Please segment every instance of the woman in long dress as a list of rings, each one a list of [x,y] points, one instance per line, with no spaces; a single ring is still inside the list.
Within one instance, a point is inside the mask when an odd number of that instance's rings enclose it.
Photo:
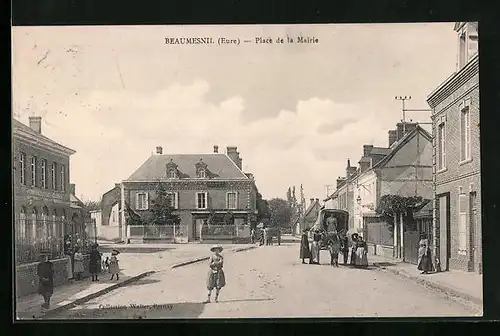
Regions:
[[[210,258],[208,275],[207,280],[207,287],[208,293],[207,300],[203,303],[209,303],[212,291],[214,289],[216,290],[215,297],[215,302],[218,302],[219,293],[222,288],[226,285],[225,274],[223,270],[223,256],[220,254],[223,250],[222,246],[218,245],[214,245],[210,250],[213,254]]]
[[[99,246],[95,243],[92,247],[90,254],[89,267],[89,273],[90,271],[92,277],[92,281],[99,281],[98,276],[98,275],[101,271],[101,255],[97,248]]]
[[[352,243],[351,244],[351,251],[350,255],[351,255],[350,261],[350,265],[353,266],[357,265],[356,264],[356,255],[357,243],[359,236],[357,233],[353,233],[351,236]]]
[[[119,280],[119,274],[120,270],[119,266],[119,262],[117,258],[117,256],[119,253],[119,251],[115,250],[113,250],[109,262],[109,272],[111,275],[110,281],[111,280],[113,280],[115,275],[116,275],[116,280]]]
[[[46,309],[50,308],[50,300],[53,293],[53,287],[54,269],[53,264],[49,261],[48,252],[43,250],[41,253],[41,260],[37,267],[37,274],[39,281],[38,293],[43,296],[44,302],[41,306]]]
[[[320,245],[319,245],[321,238],[321,234],[320,232],[317,228],[313,233],[313,241],[311,245],[311,257],[312,261],[311,264],[319,264],[320,262]]]
[[[418,270],[422,271],[421,274],[428,274],[428,273],[433,271],[433,265],[432,261],[431,252],[428,240],[425,235],[421,235],[420,237],[418,255]]]
[[[312,261],[311,251],[310,251],[308,235],[308,229],[304,229],[301,237],[300,250],[300,259],[302,259],[302,263],[305,264],[305,259],[309,259],[309,263],[313,262]]]
[[[357,245],[356,252],[356,258],[355,263],[357,267],[366,267],[368,266],[367,253],[367,245],[365,241],[364,242],[363,237],[359,236],[359,238],[356,245]]]
[[[76,247],[74,257],[74,272],[76,280],[80,280],[81,279],[84,272],[84,266],[83,262],[84,258],[82,253],[81,252],[79,247]]]

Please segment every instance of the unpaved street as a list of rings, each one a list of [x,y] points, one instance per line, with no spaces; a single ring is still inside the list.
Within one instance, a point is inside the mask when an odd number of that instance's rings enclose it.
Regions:
[[[50,318],[200,318],[275,317],[393,317],[446,316],[471,316],[476,313],[469,308],[446,298],[441,294],[392,275],[384,273],[372,268],[365,270],[346,267],[333,268],[328,265],[329,259],[327,252],[322,251],[322,265],[303,265],[298,258],[298,244],[287,244],[280,246],[269,246],[243,252],[226,255],[225,268],[227,286],[222,290],[219,303],[202,304],[206,296],[206,278],[208,267],[206,262],[163,271],[125,287],[111,292],[85,304],[63,312]]]

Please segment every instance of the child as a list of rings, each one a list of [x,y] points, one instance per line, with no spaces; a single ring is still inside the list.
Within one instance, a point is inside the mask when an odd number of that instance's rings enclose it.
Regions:
[[[218,302],[219,293],[221,288],[225,286],[226,282],[225,279],[225,275],[223,269],[223,257],[220,253],[224,250],[220,245],[215,245],[209,250],[214,253],[210,258],[209,268],[207,282],[208,295],[207,300],[203,303],[209,303],[212,291],[215,287],[216,291],[215,302]]]
[[[98,277],[98,273],[100,273],[101,269],[101,255],[97,248],[98,248],[98,244],[92,244],[92,249],[90,253],[89,268],[89,270],[92,276],[92,281],[99,281]]]
[[[53,265],[49,260],[48,256],[48,252],[41,252],[41,260],[37,267],[37,273],[39,280],[39,286],[38,293],[42,295],[44,299],[44,304],[43,302],[42,307],[47,309],[50,308],[50,299],[53,293],[53,278],[54,274]]]
[[[116,274],[116,280],[119,280],[119,266],[117,256],[119,253],[119,251],[115,250],[113,250],[111,256],[111,257],[109,260],[109,273],[111,273],[111,279],[109,280],[113,280],[113,279]]]
[[[109,268],[109,256],[106,256],[105,261],[104,259],[102,263],[102,267],[104,271],[104,272],[108,272]]]
[[[84,271],[84,266],[83,262],[84,258],[82,253],[80,252],[80,248],[78,247],[76,247],[74,257],[74,272],[76,280],[80,280]]]

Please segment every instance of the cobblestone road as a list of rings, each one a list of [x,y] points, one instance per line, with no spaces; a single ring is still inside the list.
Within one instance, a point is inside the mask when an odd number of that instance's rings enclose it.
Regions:
[[[225,271],[228,285],[222,290],[219,303],[202,304],[206,294],[205,284],[208,267],[206,262],[160,272],[130,285],[107,294],[85,304],[63,312],[51,318],[69,318],[207,318],[268,317],[391,317],[472,316],[477,314],[472,308],[448,299],[441,294],[408,281],[371,268],[366,270],[345,267],[333,268],[327,265],[302,265],[298,259],[298,244],[288,244],[280,246],[270,246],[227,255],[225,261]],[[327,252],[322,251],[322,263],[329,262]]]

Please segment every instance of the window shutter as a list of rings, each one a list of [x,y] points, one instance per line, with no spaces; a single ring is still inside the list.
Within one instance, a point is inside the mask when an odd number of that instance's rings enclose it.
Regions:
[[[145,210],[148,210],[149,208],[149,194],[147,191],[145,194]]]
[[[179,196],[178,197],[179,193],[177,192],[175,192],[174,195],[174,208],[177,209],[179,208],[179,204],[178,200]]]
[[[208,209],[209,207],[209,203],[208,192],[204,192],[205,196],[205,208]]]
[[[238,203],[239,205],[239,193],[237,190],[235,193],[235,209],[238,209],[239,208]]]
[[[458,247],[460,251],[466,251],[467,249],[467,204],[467,195],[461,194],[459,196],[459,238],[459,245]]]
[[[135,208],[136,210],[140,210],[139,195],[139,193],[136,193]]]

